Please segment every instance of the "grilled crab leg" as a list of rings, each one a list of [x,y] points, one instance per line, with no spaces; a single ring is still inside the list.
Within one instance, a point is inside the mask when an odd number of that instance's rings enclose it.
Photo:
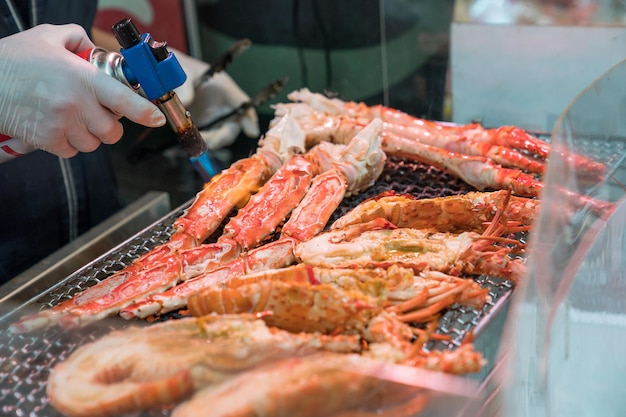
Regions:
[[[369,120],[374,117],[380,118],[384,123],[383,131],[398,136],[447,150],[453,153],[461,153],[471,156],[485,157],[502,166],[521,169],[531,172],[542,173],[544,169],[543,160],[547,159],[551,151],[550,145],[516,126],[505,126],[493,129],[485,129],[480,124],[456,125],[420,119],[398,110],[379,105],[368,107],[364,103],[346,102],[336,99],[331,99],[321,94],[311,92],[306,88],[289,93],[288,98],[299,105],[303,104],[319,112],[335,116],[344,116],[363,121]],[[606,166],[580,155],[573,154],[568,156],[579,170],[596,177],[605,174]],[[277,115],[281,115],[290,104],[277,104]],[[300,107],[299,112],[305,111]]]
[[[180,253],[196,246],[213,233],[232,209],[239,205],[244,205],[249,199],[290,154],[305,150],[304,138],[299,127],[286,117],[269,130],[260,143],[260,147],[255,155],[237,162],[211,179],[204,187],[190,207],[174,224],[175,230],[170,240],[137,259],[131,265],[69,299],[51,308],[32,315],[25,316],[11,325],[10,330],[16,333],[28,332],[49,325],[56,324],[72,310],[84,312],[93,316],[92,320],[97,320],[105,316],[117,313],[121,307],[147,295],[162,291],[175,285],[182,276]]]
[[[496,164],[486,157],[465,155],[456,153],[401,137],[387,131],[383,136],[384,149],[387,154],[399,157],[410,159],[433,166],[441,170],[457,176],[462,180],[480,190],[489,189],[511,189],[515,194],[532,197],[538,197],[543,187],[543,183],[532,175],[517,169],[506,168]]]
[[[139,300],[121,309],[120,314],[124,319],[143,318],[157,314],[162,314],[183,308],[187,305],[187,301],[190,296],[202,290],[227,281],[235,277],[268,269],[285,267],[297,262],[293,253],[294,242],[289,239],[281,239],[251,250],[243,256],[233,260],[218,268],[185,281],[161,293],[154,294]]]
[[[380,152],[380,142],[377,123],[373,122],[350,142],[346,147],[336,148],[330,143],[321,144],[326,147],[333,147],[338,155],[327,171],[314,178],[305,196],[293,211],[288,221],[283,225],[280,238],[274,242],[247,252],[244,260],[235,259],[213,271],[205,265],[206,258],[194,261],[194,265],[201,265],[204,273],[162,293],[153,295],[136,302],[122,309],[121,314],[123,318],[139,317],[144,318],[152,314],[160,314],[184,307],[188,298],[200,289],[231,278],[242,273],[242,268],[249,272],[273,268],[290,265],[296,261],[293,251],[294,242],[307,240],[322,231],[332,214],[341,202],[344,196],[355,194],[372,185],[382,171],[385,159],[384,153]],[[256,224],[251,222],[247,230],[254,228]],[[263,199],[260,204],[267,205],[267,199]],[[271,263],[266,260],[273,259],[277,262]],[[251,259],[261,259],[261,261],[248,261]],[[216,263],[211,257],[209,263]],[[254,222],[256,217],[248,217]]]

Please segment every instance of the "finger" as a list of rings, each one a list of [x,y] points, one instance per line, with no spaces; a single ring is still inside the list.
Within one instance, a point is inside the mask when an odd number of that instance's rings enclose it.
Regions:
[[[247,137],[254,138],[258,137],[260,133],[258,118],[257,114],[254,108],[249,108],[241,117],[239,121],[242,129],[244,133]]]
[[[201,131],[199,132],[207,144],[208,150],[216,150],[231,145],[238,136],[241,131],[241,128],[239,124],[235,122],[225,122],[217,128]]]
[[[65,159],[68,159],[73,157],[77,155],[79,152],[77,149],[70,146],[70,147],[65,148],[61,151],[48,151],[48,152]]]
[[[207,63],[183,53],[175,48],[170,47],[169,50],[174,54],[184,71],[187,77],[188,81],[193,85],[199,77],[207,71],[211,66]]]
[[[108,144],[114,144],[123,136],[123,125],[118,121],[120,117],[103,107],[100,107],[99,111],[91,112],[89,119],[85,121],[85,125],[88,131],[96,137],[103,143]]]
[[[181,102],[184,107],[189,107],[193,101],[195,96],[195,89],[192,83],[189,78],[183,84],[174,90],[178,96]]]
[[[38,148],[53,154],[62,158],[70,158],[76,155],[79,151],[73,146],[69,142],[66,133],[62,133],[60,137],[55,140],[51,141],[48,146],[38,146]]]
[[[65,48],[74,53],[93,48],[95,46],[88,36],[85,30],[80,25],[74,24],[67,24],[60,27],[64,30],[59,32],[59,35],[63,41]]]
[[[161,111],[151,102],[135,93],[130,89],[107,75],[102,73],[97,75],[93,81],[95,94],[99,102],[113,112],[122,115],[135,122],[148,127],[158,127],[164,125],[166,121],[165,117]]]
[[[224,72],[220,72],[213,77],[210,81],[213,85],[222,95],[225,103],[232,108],[236,108],[243,103],[250,100],[249,96],[242,90],[228,74]]]
[[[92,152],[98,148],[101,144],[101,140],[90,132],[83,126],[79,127],[75,127],[67,131],[66,136],[68,144],[80,152]]]

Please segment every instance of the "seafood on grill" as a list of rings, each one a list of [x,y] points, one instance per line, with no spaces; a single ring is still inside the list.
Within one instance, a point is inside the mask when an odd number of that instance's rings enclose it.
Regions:
[[[292,267],[242,276],[201,292],[190,299],[189,311],[196,316],[113,332],[80,348],[53,369],[48,381],[48,394],[53,405],[68,416],[108,416],[176,404],[207,386],[219,391],[230,384],[229,380],[255,380],[257,374],[265,374],[261,369],[284,369],[284,364],[323,350],[333,360],[352,361],[357,353],[372,359],[409,365],[434,371],[460,374],[479,371],[484,364],[483,356],[468,343],[455,350],[425,352],[421,348],[428,339],[428,329],[410,327],[392,311],[398,304],[387,305],[393,299],[439,298],[442,294],[438,291],[429,298],[429,288],[415,281],[412,270],[390,267],[385,280],[368,284],[367,271],[314,270],[304,264]],[[310,379],[312,391],[334,384],[336,368],[329,373],[330,380],[317,381]],[[370,384],[387,384],[384,380],[363,381],[359,377],[352,382],[359,393]],[[455,297],[458,302],[471,298],[476,298],[476,294],[461,296],[459,291],[447,291],[444,298]],[[417,410],[415,402],[407,397],[401,401],[401,410]],[[283,377],[276,380],[268,376],[264,386],[277,389]],[[293,395],[306,395],[310,388],[294,387]],[[395,282],[387,291],[381,291],[382,281]],[[317,368],[304,359],[305,373]],[[221,305],[219,316],[205,309]],[[217,290],[223,299],[218,303],[213,296]],[[272,293],[257,287],[265,283]],[[386,401],[396,396],[381,393]],[[274,272],[283,277],[282,281],[273,276]],[[349,284],[358,279],[364,284]],[[237,314],[244,309],[253,313]],[[257,302],[253,309],[246,306]],[[370,281],[377,278],[371,273]]]
[[[504,191],[489,193],[470,193],[465,196],[456,196],[441,198],[415,200],[405,196],[389,196],[367,200],[350,212],[335,222],[331,228],[373,218],[381,215],[403,226],[416,227],[431,224],[439,230],[448,230],[453,226],[457,228],[470,228],[484,230],[484,223],[491,219],[498,208],[502,208],[507,232],[527,230],[538,208],[538,200],[512,196]],[[272,246],[284,248],[276,250],[285,257],[271,257],[286,266],[296,262],[295,257],[289,253],[291,243],[284,240],[290,237],[297,237],[296,241],[305,241],[320,232],[341,199],[333,197],[333,192],[341,192],[340,184],[344,177],[332,172],[338,183],[328,188],[328,180],[318,182],[326,188],[319,190],[315,183],[282,229],[281,239],[267,247],[263,246],[248,252],[247,257],[187,281],[163,293],[153,295],[122,309],[121,315],[126,318],[138,317],[143,318],[153,314],[164,313],[184,307],[189,296],[203,288],[225,280],[238,274],[279,267],[265,262],[248,262],[247,259],[256,259],[258,251],[271,256]],[[236,272],[226,274],[230,269]],[[299,227],[296,233],[295,224]]]
[[[500,191],[489,193],[469,193],[465,195],[428,199],[414,199],[407,196],[386,196],[366,200],[331,225],[331,229],[384,217],[400,227],[422,227],[429,225],[439,231],[462,230],[471,230],[484,231],[487,223],[493,220],[496,212],[500,210],[504,230],[509,233],[529,230],[531,224],[538,210],[539,204],[537,200],[509,195],[511,192]],[[310,233],[313,228],[309,227],[300,230],[295,234],[291,221],[298,219],[294,224],[305,225],[317,222],[319,226],[325,224],[335,206],[337,199],[332,199],[333,204],[327,214],[321,215],[325,211],[314,201],[322,196],[329,195],[332,191],[320,192],[314,186],[297,209],[313,213],[304,217],[314,219],[302,222],[296,213],[282,229],[282,237],[277,241],[249,251],[247,255],[217,269],[186,281],[166,291],[140,300],[121,310],[122,317],[129,319],[133,317],[145,318],[154,314],[161,314],[185,307],[188,297],[203,289],[239,276],[269,269],[282,268],[297,262],[291,247],[299,241],[304,242],[313,237],[322,228],[316,228],[314,233]],[[287,238],[291,236],[298,236],[295,241]],[[387,274],[382,270],[378,270],[374,273]],[[361,272],[366,276],[372,275],[368,272]],[[253,261],[259,257],[264,261]]]
[[[200,317],[209,314],[267,313],[262,316],[268,325],[295,333],[312,332],[330,335],[358,335],[370,346],[362,354],[395,363],[421,365],[430,365],[424,358],[429,355],[420,350],[428,338],[428,330],[420,329],[407,325],[405,321],[417,322],[435,317],[437,312],[463,298],[462,292],[469,287],[464,285],[450,286],[442,291],[435,290],[430,298],[426,276],[409,284],[417,295],[410,298],[416,306],[423,303],[422,317],[399,317],[394,310],[399,310],[397,305],[388,309],[389,299],[382,279],[369,287],[371,291],[363,291],[364,286],[347,285],[345,281],[337,285],[316,282],[315,272],[301,265],[289,271],[268,272],[246,277],[207,289],[190,297],[187,310],[194,316]],[[461,373],[478,372],[484,363],[480,353],[474,352],[475,360],[455,364],[446,368]],[[465,293],[467,298],[484,298],[487,291],[477,288],[478,294]],[[340,273],[330,272],[335,282],[340,280]],[[430,308],[439,302],[443,302],[436,309]],[[326,273],[321,271],[319,277]]]
[[[480,183],[481,179],[468,173],[479,168],[481,159],[484,163],[484,170],[494,170],[492,181],[510,180],[516,186],[518,181],[531,179],[523,175],[514,180],[516,170],[539,174],[544,172],[545,162],[552,150],[548,143],[515,126],[506,126],[490,129],[486,129],[479,124],[459,125],[421,119],[395,109],[380,105],[368,106],[363,103],[345,102],[336,98],[329,98],[305,88],[291,92],[287,97],[294,103],[279,103],[275,105],[277,117],[290,111],[314,137],[321,137],[331,132],[338,136],[350,136],[354,124],[365,123],[373,118],[380,118],[383,122],[383,145],[389,156],[399,151],[404,157],[411,158],[412,153],[417,160],[428,163],[431,156],[433,165],[451,171],[466,180],[476,181],[478,184],[469,183],[480,189],[485,187],[502,188]],[[598,178],[606,173],[606,166],[581,155],[572,154],[567,156],[574,163],[578,170],[591,177]],[[412,152],[410,143],[426,146]],[[437,148],[446,152],[436,152]],[[335,117],[334,124],[330,117]]]
[[[492,220],[496,210],[501,207],[508,231],[528,230],[538,207],[538,200],[512,196],[504,191],[491,193],[469,193],[468,195],[416,200],[406,196],[387,196],[367,200],[339,219],[332,225],[331,229],[380,217],[384,217],[402,227],[415,227],[430,224],[439,230],[466,229],[484,230],[484,223]],[[215,270],[186,281],[162,293],[156,294],[136,302],[121,310],[122,317],[129,319],[133,317],[145,318],[151,315],[165,313],[185,307],[188,298],[204,288],[233,279],[240,275],[252,274],[268,269],[282,268],[297,262],[291,247],[298,241],[306,241],[319,232],[334,209],[337,199],[331,198],[333,205],[324,201],[321,208],[316,201],[321,197],[330,195],[341,187],[331,187],[327,190],[320,191],[313,185],[310,191],[282,230],[282,238],[277,241],[249,251],[246,255]],[[295,232],[293,225],[305,225],[318,222],[319,228],[306,227]],[[358,272],[364,276],[389,273],[383,270]],[[313,220],[304,221],[298,216],[304,216]],[[292,236],[299,237],[294,241],[288,240]],[[330,206],[325,215],[324,208]],[[312,215],[301,214],[306,211]],[[310,233],[314,228],[316,233]]]
[[[271,365],[256,368],[220,384],[200,390],[189,400],[173,409],[172,417],[216,417],[227,416],[231,417],[259,415],[268,416],[296,416],[300,417],[327,416],[386,416],[407,417],[416,415],[428,405],[429,397],[425,390],[379,378],[375,374],[381,365],[371,364],[361,356],[323,352],[313,355],[285,359]]]
[[[296,262],[294,254],[294,246],[295,242],[291,239],[280,239],[247,252],[245,256],[239,257],[216,269],[185,281],[161,293],[157,293],[137,301],[121,309],[120,316],[126,319],[139,318],[146,318],[150,316],[162,314],[177,310],[185,307],[190,296],[204,289],[233,279],[237,277],[269,269],[286,267]]]
[[[132,327],[112,332],[88,344],[81,346],[64,361],[56,365],[48,376],[47,393],[53,406],[70,417],[87,417],[110,416],[176,404],[203,387],[219,383],[254,367],[271,363],[284,358],[308,355],[325,349],[342,353],[358,352],[361,347],[357,338],[343,335],[331,336],[316,334],[294,334],[277,329],[268,328],[263,321],[252,315],[225,315],[173,320],[142,327]]]
[[[461,195],[457,195],[427,199],[417,199],[410,195],[404,194],[400,195],[385,193],[365,200],[333,223],[329,229],[338,229],[355,224],[368,222],[376,218],[386,219],[398,227],[407,227],[419,229],[433,228],[441,232],[470,231],[481,233],[485,231],[487,226],[493,219],[499,210],[508,233],[528,231],[539,211],[540,203],[537,199],[514,196],[507,189],[491,192],[469,192]]]
[[[11,327],[14,332],[23,332],[49,324],[61,324],[68,327],[86,324],[110,315],[173,287],[179,300],[182,292],[174,287],[179,283],[220,269],[222,276],[228,270],[238,273],[240,265],[223,268],[226,263],[236,260],[240,255],[259,245],[294,211],[282,230],[290,239],[306,239],[321,231],[344,197],[357,193],[371,186],[381,173],[385,163],[385,155],[380,149],[380,120],[376,119],[366,126],[345,146],[323,141],[304,154],[292,154],[252,196],[250,192],[243,193],[250,199],[224,227],[224,232],[214,244],[196,244],[207,237],[208,230],[199,226],[193,226],[194,222],[219,224],[226,212],[214,213],[208,201],[197,199],[184,217],[176,221],[177,228],[171,241],[140,258],[128,267],[71,299],[39,314],[23,318]],[[266,153],[277,148],[282,153],[301,149],[295,145],[303,143],[303,134],[288,115],[266,135],[273,140],[265,141],[257,154]],[[298,138],[286,140],[287,143],[296,143],[286,151],[278,147],[280,133]],[[127,309],[123,316],[130,317],[129,311],[137,311],[140,316],[154,309],[154,297],[148,301],[152,307]],[[266,266],[257,264],[257,268],[270,268],[278,266],[270,263]]]
[[[288,94],[293,103],[279,103],[274,106],[277,117],[290,113],[299,122],[306,134],[308,145],[330,137],[337,143],[345,142],[365,123],[373,117],[383,120],[383,149],[387,155],[413,160],[430,165],[456,176],[479,190],[490,189],[510,189],[517,195],[537,197],[543,188],[540,177],[544,170],[545,161],[551,150],[550,145],[517,127],[507,126],[488,130],[478,124],[456,125],[423,120],[384,106],[369,107],[362,103],[346,102],[302,89]],[[579,171],[591,178],[597,178],[605,174],[605,165],[578,155],[571,155]]]
[[[480,310],[490,299],[488,291],[472,280],[448,275],[437,271],[427,271],[416,275],[412,269],[393,265],[388,268],[332,268],[314,267],[304,264],[298,264],[293,266],[242,275],[209,287],[207,291],[199,291],[190,308],[193,314],[257,312],[280,309],[285,312],[281,315],[272,315],[265,317],[269,324],[290,330],[299,331],[307,317],[297,314],[302,307],[298,301],[308,300],[305,295],[299,295],[300,290],[308,291],[307,285],[322,285],[320,293],[326,292],[323,311],[329,315],[329,321],[314,324],[322,327],[308,330],[330,332],[342,326],[342,321],[347,312],[341,311],[344,306],[338,303],[339,311],[331,311],[332,302],[342,298],[342,290],[354,294],[363,293],[366,297],[373,297],[377,302],[365,302],[361,305],[384,305],[387,310],[395,312],[401,321],[415,323],[428,322],[447,307],[455,303]],[[273,322],[278,318],[282,320],[297,321],[296,328]],[[274,285],[274,280],[285,284]],[[333,289],[339,289],[335,295]]]
[[[439,271],[453,275],[466,274],[475,275],[484,274],[509,279],[516,283],[525,274],[525,265],[522,259],[509,256],[516,250],[516,246],[494,245],[498,241],[520,246],[520,242],[513,239],[499,238],[505,228],[493,222],[484,233],[468,232],[457,233],[442,232],[432,229],[399,228],[385,219],[377,218],[368,222],[349,226],[320,234],[305,242],[298,243],[295,248],[295,255],[302,262],[309,265],[332,268],[337,267],[351,268],[356,267],[386,267],[393,264],[411,268],[417,272],[428,270]]]
[[[295,242],[307,240],[322,231],[331,216],[345,196],[353,195],[372,185],[383,169],[385,157],[380,150],[380,141],[378,137],[379,123],[374,121],[353,138],[348,146],[328,150],[337,153],[329,169],[314,178],[303,197],[298,199],[299,203],[283,226],[278,240],[245,252],[244,256],[230,261],[214,270],[201,266],[203,273],[185,281],[177,286],[160,293],[138,300],[121,310],[122,317],[127,318],[137,317],[144,318],[153,314],[161,314],[184,307],[188,297],[203,288],[245,273],[286,266],[296,262],[292,249]],[[249,212],[246,206],[243,210],[248,221],[239,222],[245,225],[231,234],[244,236],[255,233],[257,237],[260,220],[268,232],[277,227],[280,216],[274,216],[275,223],[265,221],[255,204]],[[266,195],[258,199],[258,206],[266,212],[275,213],[276,197]],[[206,258],[193,263],[197,265],[204,265]],[[289,199],[293,198],[293,192],[289,192]],[[227,236],[230,222],[225,228]],[[254,198],[263,195],[261,190]],[[325,142],[324,146],[334,146]],[[284,204],[284,200],[279,200],[279,204]],[[269,222],[274,227],[267,227]],[[217,247],[222,246],[218,240]]]
[[[118,293],[127,288],[129,292],[149,294],[175,285],[176,281],[169,278],[179,270],[178,254],[183,250],[194,247],[211,235],[234,208],[245,205],[253,193],[282,165],[282,161],[294,154],[305,150],[304,139],[299,128],[287,118],[276,124],[264,137],[257,152],[250,157],[237,161],[211,179],[196,196],[195,200],[182,216],[174,222],[174,231],[169,240],[141,256],[121,271],[49,309],[24,317],[9,328],[16,333],[28,332],[45,326],[57,324],[72,309],[92,303],[106,304],[106,300],[114,290]],[[117,307],[110,310],[103,306],[93,320],[97,320],[114,312]]]
[[[539,208],[539,200],[522,196],[536,196],[542,187],[538,175],[550,147],[529,139],[519,155],[503,151],[514,146],[509,140],[525,141],[525,131],[503,128],[488,134],[479,125],[455,132],[451,141],[485,153],[460,156],[440,141],[453,130],[440,129],[439,144],[424,144],[415,132],[403,133],[400,113],[387,112],[380,118],[353,111],[354,104],[341,102],[341,111],[322,112],[322,107],[335,101],[306,104],[310,97],[283,107],[255,155],[224,171],[205,186],[190,208],[175,222],[172,238],[119,272],[58,307],[18,322],[12,330],[24,331],[50,322],[75,327],[118,312],[124,319],[145,318],[177,310],[192,317],[116,332],[80,348],[52,371],[47,389],[53,405],[70,416],[118,414],[174,404],[193,398],[176,408],[173,415],[200,415],[207,410],[213,415],[246,415],[250,410],[320,416],[332,412],[414,415],[425,404],[424,397],[389,385],[389,381],[342,372],[343,367],[369,360],[455,374],[480,372],[486,361],[470,342],[446,350],[427,350],[426,342],[437,338],[437,319],[446,309],[458,304],[481,310],[490,297],[488,290],[466,275],[488,274],[517,282],[524,273],[524,261],[515,256],[524,244],[503,235],[528,230]],[[419,200],[403,195],[380,195],[362,203],[322,232],[343,199],[370,187],[381,173],[387,155],[417,159],[457,173],[478,188],[504,188],[494,192],[474,192],[461,196]],[[375,393],[398,401],[384,407],[371,402]],[[224,232],[209,243],[205,242],[222,224]],[[482,146],[478,140],[489,136],[496,142]],[[307,126],[312,117],[325,126]],[[508,159],[522,165],[502,167]]]

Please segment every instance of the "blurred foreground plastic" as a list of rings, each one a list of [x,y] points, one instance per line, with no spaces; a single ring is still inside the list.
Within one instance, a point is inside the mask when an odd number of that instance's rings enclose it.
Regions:
[[[515,292],[503,343],[507,366],[503,414],[507,416],[623,416],[626,408],[623,384],[626,376],[626,357],[623,353],[626,342],[626,207],[624,203],[626,174],[626,61],[622,61],[599,78],[581,93],[564,111],[555,126],[552,136],[553,148],[542,197],[542,209],[529,243],[529,270],[526,285]],[[609,172],[602,178],[589,178],[567,158],[573,151],[606,164]],[[602,219],[588,204],[579,206],[580,199],[568,197],[568,193],[616,203],[613,214]]]

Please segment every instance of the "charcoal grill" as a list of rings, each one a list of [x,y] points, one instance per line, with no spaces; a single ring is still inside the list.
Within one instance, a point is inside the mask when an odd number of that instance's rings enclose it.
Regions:
[[[46,395],[46,382],[50,369],[67,358],[78,347],[114,329],[119,329],[132,324],[145,323],[140,321],[128,322],[118,316],[68,332],[55,327],[26,334],[12,335],[6,330],[8,325],[26,313],[49,308],[129,265],[132,261],[170,237],[174,220],[183,214],[190,201],[118,246],[73,273],[31,299],[25,301],[17,295],[4,300],[0,304],[0,415],[42,417],[63,416],[49,404]],[[453,305],[440,320],[438,332],[449,336],[449,341],[428,342],[426,349],[455,348],[472,332],[477,350],[481,351],[489,362],[482,372],[467,377],[481,381],[488,375],[495,361],[506,310],[513,287],[509,281],[490,277],[477,277],[478,283],[489,288],[492,300],[481,311]],[[399,193],[409,193],[419,198],[438,197],[465,193],[474,189],[456,178],[429,166],[404,160],[390,158],[376,184],[361,194],[345,199],[334,215],[329,224],[360,202],[381,192],[390,190]],[[150,416],[168,416],[168,410],[156,410],[141,415]],[[176,312],[164,318],[175,318]],[[213,237],[220,234],[219,229]]]

